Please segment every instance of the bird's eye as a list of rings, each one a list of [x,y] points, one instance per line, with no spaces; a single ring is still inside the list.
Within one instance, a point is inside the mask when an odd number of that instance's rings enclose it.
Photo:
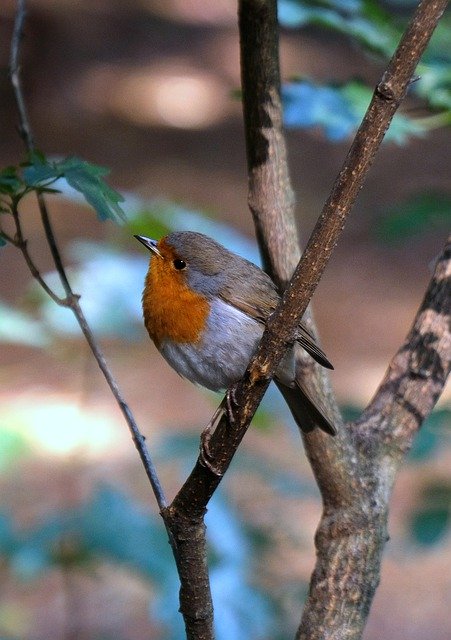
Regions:
[[[184,270],[186,267],[186,262],[180,259],[175,259],[173,262],[175,269],[180,270]]]

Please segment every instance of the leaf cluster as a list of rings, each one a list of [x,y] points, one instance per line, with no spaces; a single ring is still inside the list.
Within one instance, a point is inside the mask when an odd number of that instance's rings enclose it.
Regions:
[[[358,44],[372,59],[376,57],[386,61],[391,57],[401,37],[405,24],[398,2],[391,13],[374,0],[279,0],[279,20],[281,25],[289,29],[312,27],[336,33],[348,38],[354,44]],[[340,84],[331,77],[329,82],[321,84],[309,78],[301,78],[284,86],[283,93],[285,125],[290,128],[320,128],[330,142],[338,142],[351,136],[360,122],[371,97],[372,88],[356,78]],[[451,121],[451,36],[451,16],[444,16],[438,26],[421,62],[417,67],[418,79],[411,87],[411,92],[433,112],[421,117],[410,114],[396,115],[386,138],[402,145],[410,136],[416,136],[429,130],[449,125]]]
[[[16,213],[19,202],[30,192],[35,192],[39,194],[50,194],[59,193],[58,184],[59,180],[65,180],[68,185],[83,195],[85,199],[95,210],[100,220],[110,220],[120,221],[124,220],[125,216],[120,204],[123,200],[122,196],[108,185],[104,179],[109,170],[76,157],[70,157],[60,160],[50,160],[41,152],[36,150],[30,153],[26,161],[16,166],[10,166],[0,171],[0,213]],[[5,243],[4,239],[0,235],[0,242]]]

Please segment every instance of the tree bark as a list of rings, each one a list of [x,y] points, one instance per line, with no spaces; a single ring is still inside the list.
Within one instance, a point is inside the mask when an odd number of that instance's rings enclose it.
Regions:
[[[327,489],[323,515],[316,536],[317,561],[297,638],[304,640],[331,638],[357,639],[361,636],[378,581],[383,548],[388,539],[387,524],[389,501],[396,473],[419,428],[435,404],[445,384],[451,365],[450,307],[451,303],[451,235],[439,259],[433,276],[409,334],[390,364],[387,372],[374,398],[357,422],[349,425],[354,455],[349,471],[349,492],[347,502],[333,504],[334,488],[332,484]],[[322,462],[315,456],[312,463],[317,468]]]
[[[324,511],[316,536],[317,561],[297,638],[313,640],[331,638],[360,639],[379,580],[382,553],[387,537],[388,502],[396,470],[410,445],[413,434],[431,410],[445,382],[449,367],[449,280],[437,274],[426,295],[438,311],[433,320],[436,330],[432,338],[423,327],[410,334],[392,364],[379,392],[357,424],[342,426],[338,437],[332,440],[317,430],[304,436],[306,450],[323,497]],[[299,249],[293,246],[294,228],[292,191],[286,166],[286,151],[281,127],[278,66],[273,63],[277,60],[277,39],[274,33],[275,1],[243,0],[240,4],[243,93],[249,175],[249,201],[265,263],[274,280],[283,286],[298,260]],[[308,290],[310,297],[336,241],[390,121],[403,98],[417,63],[447,2],[422,1],[419,6],[392,59],[376,88],[369,109],[352,145],[303,256],[303,271],[297,270],[289,286],[301,299]],[[330,415],[341,422],[326,371],[305,361],[299,363],[299,375],[309,375],[312,395],[322,395]],[[387,417],[387,406],[392,406],[397,419]],[[410,366],[409,385],[399,371],[406,372]],[[417,319],[431,314],[423,308]],[[392,441],[393,447],[387,450],[386,443]],[[407,357],[413,344],[413,356]],[[412,358],[418,365],[408,365]]]

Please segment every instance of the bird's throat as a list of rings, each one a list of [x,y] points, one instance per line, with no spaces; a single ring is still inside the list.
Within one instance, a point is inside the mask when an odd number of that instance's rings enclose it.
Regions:
[[[143,310],[145,325],[150,336],[158,348],[163,341],[170,340],[179,343],[193,343],[198,342],[205,327],[209,312],[209,304],[206,298],[188,287],[183,274],[170,271],[164,261],[154,256],[151,262],[151,266],[146,277],[143,295]]]

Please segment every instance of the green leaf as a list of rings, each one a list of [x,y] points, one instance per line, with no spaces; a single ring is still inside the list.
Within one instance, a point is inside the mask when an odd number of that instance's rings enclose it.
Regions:
[[[57,162],[49,162],[46,158],[42,159],[39,157],[34,157],[23,167],[23,178],[27,186],[31,188],[36,188],[40,186],[45,182],[53,181],[61,177],[61,171]]]
[[[357,42],[371,55],[377,54],[386,59],[390,58],[398,45],[411,10],[399,18],[399,11],[393,16],[375,0],[279,0],[278,10],[280,23],[287,28],[302,28],[313,25],[340,33]],[[416,69],[421,80],[412,86],[412,91],[426,101],[432,109],[451,111],[451,49],[449,45],[451,38],[451,18],[449,14],[443,16],[436,29],[421,62]],[[450,124],[450,119],[435,120],[436,127]],[[404,129],[407,123],[401,123]],[[404,137],[404,131],[398,134]]]
[[[30,164],[35,164],[44,163],[48,162],[46,156],[43,151],[35,148],[28,153],[28,160],[21,164],[21,166],[26,166]]]
[[[108,185],[102,178],[109,173],[109,170],[74,157],[66,160],[59,165],[68,184],[79,192],[83,194],[88,203],[95,209],[100,220],[111,219],[117,221],[121,221],[125,220],[125,215],[119,203],[124,201],[122,196]]]
[[[125,219],[125,215],[119,204],[124,198],[102,179],[109,173],[108,169],[95,165],[75,157],[71,157],[58,161],[48,161],[40,151],[32,154],[23,169],[23,176],[27,186],[41,192],[54,193],[58,191],[49,187],[56,180],[64,177],[69,185],[83,195],[88,203],[94,208],[100,220],[112,219],[116,221]]]
[[[303,79],[283,86],[282,95],[284,110],[284,123],[287,128],[321,128],[330,141],[337,142],[351,136],[359,124],[360,118],[359,113],[340,87],[326,84],[322,85]]]

